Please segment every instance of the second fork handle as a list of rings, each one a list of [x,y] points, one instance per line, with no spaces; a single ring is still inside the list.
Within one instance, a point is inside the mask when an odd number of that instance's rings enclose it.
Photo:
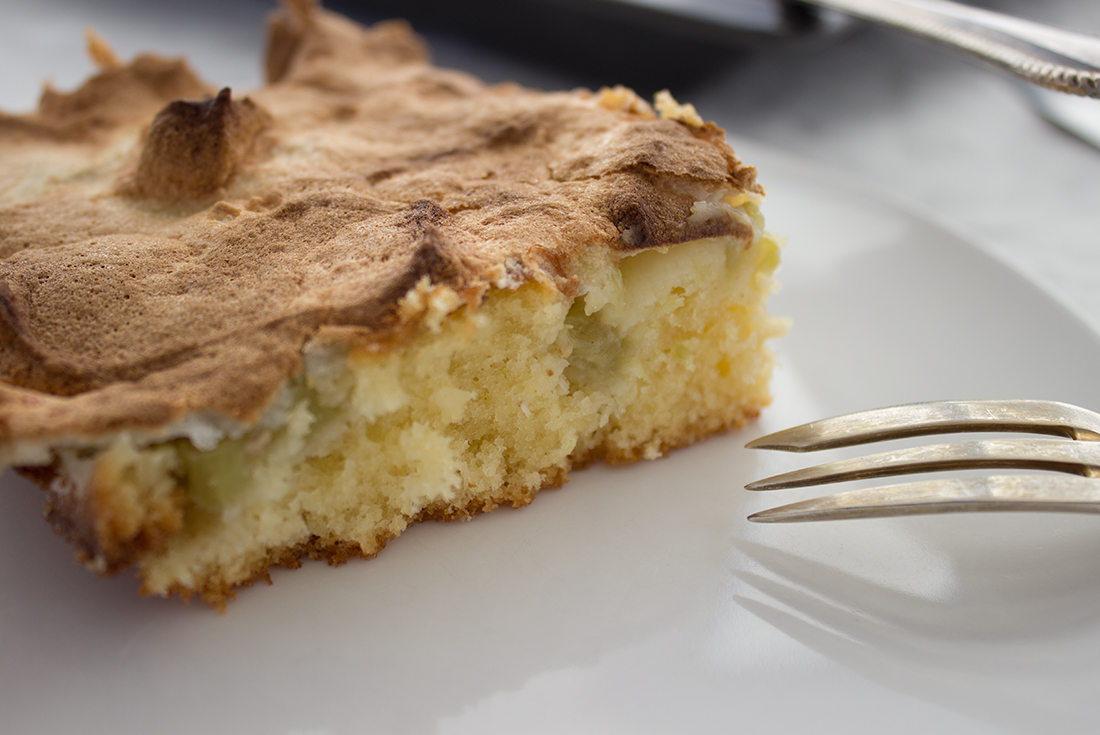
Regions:
[[[1017,18],[944,0],[804,0],[810,4],[899,29],[948,45],[978,58],[1033,84],[1064,92],[1100,99],[1100,39],[1054,28]]]

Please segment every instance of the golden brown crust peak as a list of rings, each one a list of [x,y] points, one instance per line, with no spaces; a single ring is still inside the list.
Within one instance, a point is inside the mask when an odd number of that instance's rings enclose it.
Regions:
[[[247,97],[240,101],[233,100],[230,88],[223,88],[215,98],[195,102],[183,100],[172,101],[157,114],[145,136],[136,170],[124,179],[119,189],[122,194],[136,198],[180,202],[204,200],[222,189],[253,149],[259,132],[270,125],[270,116]]]

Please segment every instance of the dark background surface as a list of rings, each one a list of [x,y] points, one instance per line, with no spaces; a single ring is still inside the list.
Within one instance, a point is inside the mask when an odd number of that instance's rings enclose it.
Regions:
[[[801,4],[769,0],[726,0],[719,10],[670,12],[620,0],[477,0],[473,2],[452,2],[448,0],[330,0],[326,7],[369,22],[398,16],[409,20],[418,31],[429,36],[457,36],[525,62],[553,68],[582,86],[596,88],[617,82],[631,86],[646,98],[662,88],[687,90],[754,50],[835,35],[849,26]]]

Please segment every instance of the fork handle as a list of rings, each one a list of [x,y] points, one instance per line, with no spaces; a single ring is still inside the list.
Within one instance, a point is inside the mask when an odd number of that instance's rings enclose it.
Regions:
[[[806,0],[811,4],[892,27],[948,45],[989,63],[1021,79],[1046,88],[1100,99],[1100,39],[1054,28],[1017,18],[944,0]]]

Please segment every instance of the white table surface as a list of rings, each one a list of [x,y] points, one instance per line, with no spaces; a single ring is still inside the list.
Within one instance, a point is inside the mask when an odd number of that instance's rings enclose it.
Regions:
[[[861,182],[947,224],[1045,286],[1096,330],[1100,325],[1100,152],[1047,123],[1030,109],[1015,84],[937,47],[884,30],[866,29],[835,44],[762,53],[707,78],[686,100],[727,128],[744,158],[751,162],[753,147],[767,147],[816,166],[835,168],[843,178]],[[207,80],[244,90],[259,85],[263,17],[270,5],[260,0],[143,3],[136,0],[4,0],[0,36],[0,107],[11,112],[31,109],[45,80],[66,91],[94,70],[84,54],[82,30],[90,25],[107,38],[124,59],[143,49],[187,56]],[[991,0],[986,6],[1100,35],[1100,2],[1072,0]],[[435,56],[443,63],[501,76],[502,57],[443,38]],[[574,86],[568,76],[526,63],[508,65],[509,74],[525,82],[553,88]]]

